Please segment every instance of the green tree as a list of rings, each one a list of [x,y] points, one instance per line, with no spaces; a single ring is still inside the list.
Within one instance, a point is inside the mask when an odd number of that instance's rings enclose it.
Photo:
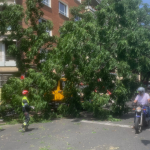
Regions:
[[[61,74],[65,74],[67,81],[64,92],[66,101],[69,107],[63,106],[59,107],[60,112],[75,115],[81,110],[81,106],[79,93],[84,93],[84,100],[87,100],[85,109],[87,105],[94,112],[95,116],[100,116],[103,112],[102,106],[108,103],[109,99],[112,98],[115,102],[113,105],[111,110],[114,115],[121,115],[127,111],[126,103],[131,97],[139,84],[136,79],[136,76],[140,73],[146,76],[149,72],[149,53],[150,46],[149,41],[150,34],[149,27],[150,22],[149,7],[145,4],[141,8],[141,0],[102,0],[100,4],[96,7],[96,11],[93,13],[87,11],[86,7],[89,3],[87,1],[78,7],[71,9],[72,18],[64,24],[60,30],[60,38],[53,37],[49,37],[45,30],[53,28],[51,22],[37,24],[38,21],[43,14],[40,9],[41,7],[41,0],[27,0],[27,10],[20,14],[25,16],[25,20],[29,27],[25,29],[20,25],[15,32],[9,36],[10,39],[14,39],[15,35],[18,42],[18,47],[10,46],[10,52],[16,56],[19,69],[24,72],[24,71],[28,70],[28,77],[22,82],[13,78],[9,80],[7,84],[3,88],[3,97],[5,101],[13,96],[7,97],[13,90],[16,81],[18,85],[18,95],[21,95],[21,89],[28,88],[31,94],[30,97],[36,104],[38,109],[45,111],[48,105],[49,96],[48,95],[43,98],[44,93],[48,93],[55,85]],[[110,97],[105,95],[101,96],[97,93],[106,93],[108,89],[113,93]],[[33,61],[36,67],[33,71],[30,64],[36,55],[36,59]],[[78,86],[82,81],[86,87],[82,89]],[[26,54],[26,58],[20,59],[22,54]],[[76,16],[80,18],[80,21],[75,21]],[[110,73],[116,71],[117,76],[113,75]],[[38,53],[40,49],[43,49],[42,53]],[[44,62],[39,62],[44,57]],[[54,43],[58,46],[53,48]],[[118,81],[117,77],[123,78]],[[109,115],[107,111],[105,117]],[[52,72],[55,68],[56,73]],[[6,6],[10,8],[15,6]],[[88,102],[89,100],[93,100],[93,102]],[[98,92],[95,93],[95,88]],[[49,49],[48,53],[45,52]]]
[[[3,42],[6,44],[11,44],[8,48],[9,53],[16,59],[17,66],[19,70],[19,78],[22,73],[24,73],[26,78],[22,81],[18,78],[12,77],[8,80],[7,84],[4,85],[2,89],[2,98],[4,105],[10,103],[13,108],[20,114],[21,108],[21,104],[22,90],[26,89],[29,90],[29,97],[31,105],[35,105],[36,111],[41,111],[44,115],[48,115],[47,111],[51,111],[50,110],[49,104],[51,100],[50,90],[56,85],[58,78],[60,78],[58,74],[53,73],[53,69],[57,68],[54,63],[51,63],[50,60],[47,62],[47,66],[43,65],[49,55],[51,55],[53,47],[57,42],[57,37],[49,35],[48,31],[52,30],[53,26],[52,22],[48,20],[45,22],[39,23],[39,19],[44,15],[41,9],[43,5],[41,0],[26,0],[26,9],[19,5],[9,5],[5,3],[1,6],[2,10],[0,13],[1,22],[0,25],[1,31],[1,35],[5,35],[7,31],[7,27],[10,26],[11,28],[10,34],[7,37]],[[17,47],[14,43],[13,40],[17,40]],[[25,27],[22,26],[22,23],[25,23]],[[43,71],[47,69],[47,72]]]
[[[149,57],[150,53],[150,46],[149,37],[150,33],[148,28],[150,24],[150,14],[149,16],[150,8],[145,4],[143,5],[141,0],[135,0],[131,1],[127,0],[119,0],[115,1],[111,0],[106,0],[101,3],[98,7],[97,15],[98,19],[98,25],[102,27],[99,31],[99,38],[101,39],[103,50],[109,52],[110,57],[115,58],[114,63],[109,63],[109,67],[113,65],[112,69],[116,69],[119,77],[123,77],[122,83],[123,83],[125,89],[122,92],[123,97],[117,100],[117,104],[123,108],[125,102],[130,98],[131,94],[135,88],[131,89],[125,81],[129,81],[130,78],[135,80],[134,76],[140,74],[147,74],[149,71],[150,63],[149,65],[150,59]],[[118,111],[118,107],[115,106],[119,114],[121,112]],[[129,96],[124,96],[128,94]],[[143,7],[141,8],[141,4]],[[128,83],[132,84],[131,82]],[[119,96],[116,97],[119,98]],[[126,101],[125,98],[126,97]]]
[[[81,81],[89,85],[84,90],[85,96],[89,99],[92,92],[96,87],[98,92],[106,93],[106,90],[112,90],[113,93],[111,97],[115,100],[112,110],[115,114],[120,115],[124,112],[126,112],[126,106],[125,104],[131,97],[138,85],[136,77],[139,73],[146,74],[149,72],[150,53],[149,34],[150,34],[149,27],[150,22],[149,7],[145,4],[141,7],[141,0],[102,0],[97,9],[95,13],[88,12],[84,9],[87,4],[86,3],[82,6],[78,8],[74,8],[72,11],[74,18],[64,24],[60,31],[61,33],[61,37],[58,43],[57,52],[61,58],[61,62],[63,70],[69,82],[74,83],[73,85],[78,85]],[[116,80],[116,78],[109,73],[114,71],[118,71],[117,72],[118,77],[124,78],[120,81]],[[74,19],[77,15],[82,19],[76,22]],[[101,82],[97,82],[97,78],[101,78]]]

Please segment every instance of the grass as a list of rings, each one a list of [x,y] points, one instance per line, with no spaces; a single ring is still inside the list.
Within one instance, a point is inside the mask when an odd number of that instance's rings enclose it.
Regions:
[[[92,132],[93,134],[97,132]]]
[[[5,120],[3,120],[5,123],[0,124],[0,126],[5,125],[9,125],[22,124],[24,119],[19,119],[17,118],[15,119],[11,117],[7,117],[3,118]],[[52,121],[48,119],[38,118],[30,117],[30,124],[37,123],[47,123]]]
[[[121,119],[115,118],[113,116],[109,115],[108,117],[108,121],[115,121],[116,122],[121,121]]]
[[[0,124],[0,126],[7,125],[13,125],[18,124],[22,124],[23,120],[19,119],[14,119],[7,117],[8,118],[4,118],[4,121],[5,123]],[[33,120],[31,116],[31,119],[30,124],[37,123],[47,123],[52,121],[50,120],[42,119],[44,120],[41,119],[38,121]],[[115,121],[116,122],[121,121],[121,119],[115,118],[110,115],[109,117],[108,115],[108,119],[107,117],[106,121]],[[73,123],[76,125],[80,125],[80,123]],[[101,120],[99,121],[103,121],[106,119],[101,119],[103,120],[99,119]],[[45,130],[44,127],[43,130]]]
[[[3,125],[13,125],[17,124],[22,123],[22,120],[17,118],[17,119],[10,117],[5,117],[3,118],[4,124],[0,124]]]
[[[40,115],[40,117],[36,115],[34,116],[30,116],[30,124],[35,123],[47,123],[52,121],[50,118],[52,118],[52,116],[56,116],[54,117],[57,118],[62,118],[62,115],[57,115],[56,113],[54,114],[55,113],[51,114],[53,115],[48,119],[42,118]],[[17,118],[15,119],[11,117],[7,117],[3,118],[4,123],[0,124],[0,126],[5,125],[10,125],[21,124],[23,123],[23,119],[19,119]],[[104,116],[100,118],[99,117],[100,121],[105,121],[103,120],[108,121],[121,121],[121,119],[114,118],[114,117],[107,112],[103,111],[105,112],[102,111],[100,116]],[[79,123],[75,123],[73,124],[80,125],[80,123]],[[43,127],[42,130],[45,130]],[[94,116],[98,119],[97,117],[96,116]]]
[[[6,123],[2,123],[4,124],[0,124],[0,126],[6,125]]]
[[[43,141],[39,142],[42,144],[45,142]]]
[[[8,120],[6,121],[5,119],[5,124],[10,125],[14,125],[19,123],[21,122],[17,120],[19,119],[11,119],[13,120]]]

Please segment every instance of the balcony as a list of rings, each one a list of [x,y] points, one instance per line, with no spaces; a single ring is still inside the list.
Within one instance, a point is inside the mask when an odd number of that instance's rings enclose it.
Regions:
[[[100,4],[100,1],[102,0],[91,0],[90,2],[89,0],[88,6],[85,7],[86,11],[94,13],[96,11],[95,7]]]
[[[85,7],[86,11],[94,13],[96,10],[91,6],[87,6]]]

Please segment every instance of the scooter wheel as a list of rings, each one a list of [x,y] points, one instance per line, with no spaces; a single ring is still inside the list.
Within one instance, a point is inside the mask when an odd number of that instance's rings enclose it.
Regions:
[[[140,125],[140,118],[136,118],[135,123],[135,134],[137,134],[142,131],[142,129]]]

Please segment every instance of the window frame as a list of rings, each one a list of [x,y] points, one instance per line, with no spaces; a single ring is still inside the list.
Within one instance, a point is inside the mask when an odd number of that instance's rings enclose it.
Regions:
[[[81,0],[77,0],[77,2],[81,3]]]
[[[47,33],[51,36],[52,36],[52,30],[46,30]],[[41,22],[40,21],[40,20],[44,20],[46,23],[47,20],[43,18],[40,18],[39,21],[39,23],[43,23]]]
[[[16,67],[16,60],[15,59],[9,60],[6,61],[6,46],[1,40],[0,42],[2,45],[0,48],[2,47],[2,49],[0,49],[1,50],[0,53],[1,57],[0,55],[1,59],[0,62],[0,66],[5,67],[3,66],[8,67],[6,66],[11,67]],[[16,41],[15,40],[15,42],[16,42]]]
[[[5,43],[5,62],[14,61],[15,61],[15,58],[14,57],[9,55],[7,51],[8,51],[8,47],[11,45],[6,45]],[[12,42],[16,45],[16,41]]]
[[[75,23],[76,21],[80,21],[82,19],[78,16],[74,17],[74,19]]]
[[[41,59],[40,62],[41,63],[46,61],[46,55],[45,58]],[[48,50],[45,50],[45,54],[47,55],[48,54]],[[41,47],[40,52],[41,55],[42,51],[44,51]]]
[[[51,8],[51,0],[43,0],[42,3],[46,6],[47,6]],[[44,2],[44,1],[48,1],[49,2]]]
[[[63,15],[64,16],[69,18],[69,10],[68,12],[69,8],[68,5],[62,1],[60,0],[59,1],[59,13]],[[61,12],[60,7],[60,3],[64,5],[66,8],[66,12],[65,13]]]

